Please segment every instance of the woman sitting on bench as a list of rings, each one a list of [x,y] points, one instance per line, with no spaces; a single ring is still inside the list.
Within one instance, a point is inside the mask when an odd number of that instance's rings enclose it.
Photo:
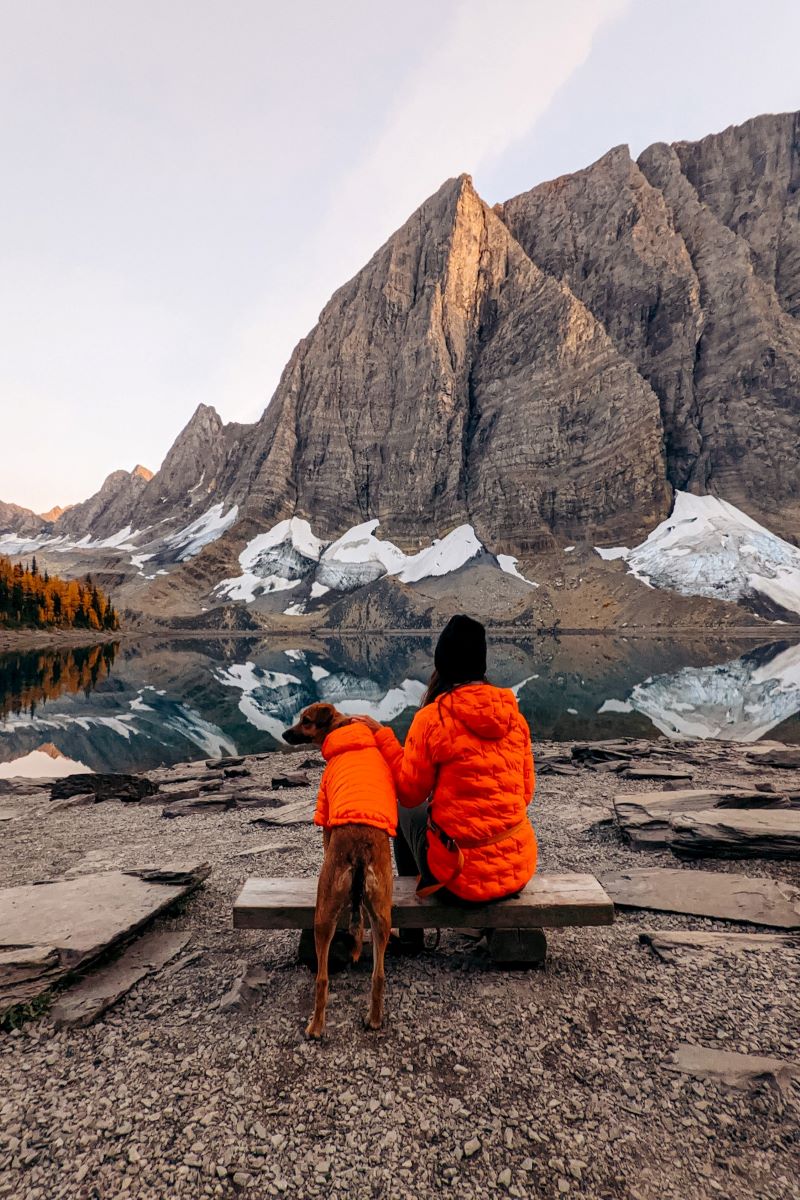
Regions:
[[[466,615],[453,616],[438,639],[434,659],[435,668],[423,701],[402,748],[393,731],[368,717],[359,718],[375,731],[377,743],[393,772],[400,806],[395,858],[399,875],[419,875],[419,894],[424,896],[443,888],[462,901],[483,902],[511,895],[521,890],[536,872],[537,842],[526,812],[534,791],[534,770],[529,729],[512,691],[493,686],[486,681],[486,639],[484,626]]]

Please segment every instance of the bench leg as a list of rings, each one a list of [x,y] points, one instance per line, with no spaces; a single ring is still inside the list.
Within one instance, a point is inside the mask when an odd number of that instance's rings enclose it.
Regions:
[[[544,965],[546,957],[547,943],[543,929],[496,929],[487,931],[487,939],[492,962],[498,966],[527,968]]]

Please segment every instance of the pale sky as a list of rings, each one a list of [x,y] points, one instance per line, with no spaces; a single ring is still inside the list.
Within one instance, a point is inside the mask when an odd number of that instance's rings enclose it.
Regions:
[[[487,203],[495,203],[561,173],[584,167],[615,145],[628,142],[634,155],[655,140],[693,139],[761,113],[800,108],[800,2],[792,0],[442,0],[93,0],[0,0],[0,458],[0,499],[41,510],[87,497],[111,470],[142,463],[154,470],[199,402],[212,403],[226,420],[256,420],[268,401],[295,343],[309,330],[333,290],[356,272],[395,228],[448,177],[467,170]]]

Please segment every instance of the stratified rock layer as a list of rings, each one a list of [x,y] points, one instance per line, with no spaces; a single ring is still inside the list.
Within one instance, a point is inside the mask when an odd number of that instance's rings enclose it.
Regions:
[[[584,170],[541,185],[489,210],[465,175],[444,184],[329,301],[314,329],[296,346],[269,407],[254,426],[224,425],[214,410],[201,404],[155,476],[115,471],[97,495],[45,525],[52,532],[103,539],[126,527],[166,536],[218,505],[241,522],[227,538],[232,545],[295,513],[308,517],[319,536],[334,537],[365,519],[380,518],[384,534],[408,549],[470,522],[490,551],[525,555],[551,546],[559,539],[637,543],[668,513],[673,487],[721,496],[790,540],[797,542],[800,512],[800,114],[760,117],[697,142],[653,145],[634,162],[626,147],[618,147]],[[39,517],[0,505],[0,527],[32,533]],[[207,582],[213,577],[213,555],[204,549],[192,571]]]

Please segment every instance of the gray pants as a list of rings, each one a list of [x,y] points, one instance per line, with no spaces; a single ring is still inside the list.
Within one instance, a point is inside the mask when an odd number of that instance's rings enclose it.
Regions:
[[[429,803],[426,801],[413,808],[398,807],[398,829],[394,844],[394,853],[398,876],[416,876],[421,875],[428,879],[429,875],[427,860],[427,824]]]

